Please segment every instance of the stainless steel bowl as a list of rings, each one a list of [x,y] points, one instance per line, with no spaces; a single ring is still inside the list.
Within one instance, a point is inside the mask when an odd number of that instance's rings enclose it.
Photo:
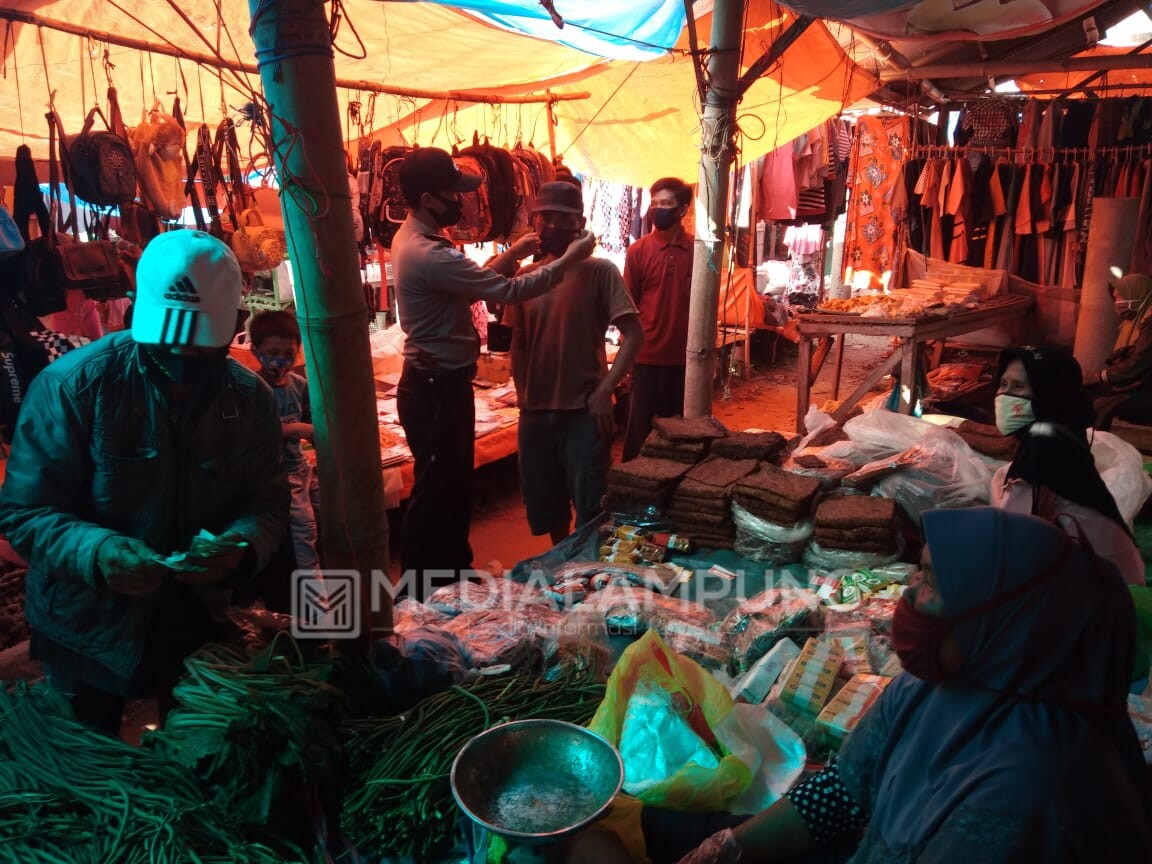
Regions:
[[[537,844],[559,839],[596,820],[606,811],[621,788],[624,774],[623,763],[615,747],[599,736],[575,724],[554,720],[539,719],[509,722],[492,728],[471,739],[458,753],[451,771],[451,789],[459,807],[479,826],[518,843]]]

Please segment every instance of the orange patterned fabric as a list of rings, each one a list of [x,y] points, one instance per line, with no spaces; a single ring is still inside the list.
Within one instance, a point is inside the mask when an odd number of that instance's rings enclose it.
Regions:
[[[856,288],[880,288],[889,285],[896,251],[896,219],[891,208],[893,194],[902,177],[901,170],[909,140],[909,123],[907,117],[865,116],[858,121],[849,175],[852,191],[847,214],[844,281]]]

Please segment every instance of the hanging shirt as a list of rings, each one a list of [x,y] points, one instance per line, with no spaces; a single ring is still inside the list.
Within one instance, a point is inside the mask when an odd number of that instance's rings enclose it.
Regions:
[[[765,156],[759,187],[758,213],[767,221],[789,221],[795,218],[798,204],[792,145],[789,143],[778,148]]]

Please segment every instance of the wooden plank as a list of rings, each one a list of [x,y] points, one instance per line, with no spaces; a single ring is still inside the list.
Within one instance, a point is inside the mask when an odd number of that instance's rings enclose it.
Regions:
[[[900,360],[901,354],[900,350],[895,350],[878,366],[870,372],[857,388],[831,415],[838,425],[844,422],[861,399],[874,388],[877,383],[894,369]]]

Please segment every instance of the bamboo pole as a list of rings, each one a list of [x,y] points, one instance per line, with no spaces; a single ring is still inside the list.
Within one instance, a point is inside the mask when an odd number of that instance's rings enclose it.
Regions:
[[[1033,74],[1072,72],[1087,72],[1152,68],[1152,54],[1139,54],[1108,57],[1073,57],[1061,59],[1020,61],[1016,60],[993,61],[978,63],[944,64],[916,66],[903,70],[893,70],[881,71],[879,78],[882,84],[900,80],[945,79],[965,78],[1012,77]]]
[[[0,9],[0,19],[27,24],[130,49],[188,60],[208,67],[252,74],[259,72],[259,66],[253,64],[230,61],[212,54],[190,51],[169,43],[155,43],[106,31],[101,31],[14,9]],[[439,91],[386,85],[371,81],[333,78],[335,88],[363,91],[409,98],[428,99],[485,104],[531,104],[590,99],[590,92],[557,93],[547,92],[536,94],[509,95],[478,90],[461,90]]]
[[[720,269],[723,261],[731,166],[734,156],[735,113],[740,94],[738,81],[744,0],[717,0],[714,6],[708,74],[709,82],[702,119],[702,152],[699,176],[699,197],[705,219],[697,221],[694,252],[686,361],[684,412],[685,417],[702,417],[711,415],[715,366]]]
[[[359,600],[360,639],[340,641],[343,649],[367,654],[372,638],[372,573],[388,573],[388,533],[368,329],[369,311],[361,283],[334,78],[333,52],[323,5],[310,0],[249,0],[259,69],[270,113],[270,148],[281,183],[281,200],[292,263],[296,274],[297,315],[304,336],[321,492],[320,529],[324,569],[358,573],[351,586],[344,584]],[[376,627],[389,633],[392,626],[390,594],[380,591]]]

